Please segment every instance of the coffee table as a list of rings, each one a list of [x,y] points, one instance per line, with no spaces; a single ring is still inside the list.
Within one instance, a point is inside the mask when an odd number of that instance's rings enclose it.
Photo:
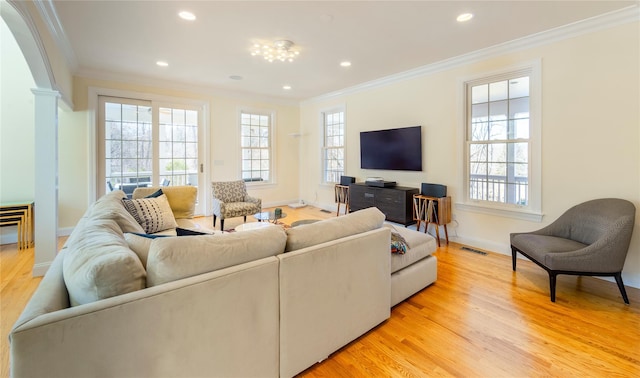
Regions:
[[[288,215],[285,213],[280,213],[277,217],[275,211],[271,211],[269,212],[261,212],[254,215],[255,218],[260,222],[264,221],[268,221],[273,223],[277,223],[278,220],[286,217]]]

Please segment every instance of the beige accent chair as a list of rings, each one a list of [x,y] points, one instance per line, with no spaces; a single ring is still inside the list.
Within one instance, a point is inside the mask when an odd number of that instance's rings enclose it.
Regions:
[[[511,233],[510,238],[511,242],[513,271],[516,271],[516,254],[520,253],[548,272],[550,283],[550,300],[555,303],[556,276],[560,274],[586,276],[614,276],[624,301],[628,305],[629,303],[621,275],[628,251],[634,226],[635,216],[635,206],[627,200],[611,198],[587,201],[572,207],[551,224],[539,230],[526,233]]]
[[[237,181],[213,182],[211,186],[213,199],[212,203],[213,209],[213,227],[215,228],[217,218],[220,217],[220,229],[224,231],[224,219],[243,216],[245,223],[247,215],[252,215],[261,212],[262,206],[261,199],[249,196],[247,191],[245,182],[242,180],[235,180]]]

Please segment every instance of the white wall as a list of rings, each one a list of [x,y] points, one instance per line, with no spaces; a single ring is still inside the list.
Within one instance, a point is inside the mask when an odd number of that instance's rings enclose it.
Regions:
[[[0,201],[4,202],[25,201],[32,201],[34,197],[34,178],[33,174],[35,166],[34,143],[34,96],[31,91],[35,84],[24,57],[13,36],[4,22],[0,18],[0,165]],[[15,242],[16,227],[2,227],[0,231],[1,238],[0,243]]]
[[[381,176],[405,186],[418,187],[423,181],[446,184],[454,202],[460,201],[463,179],[460,167],[462,155],[460,79],[539,59],[542,63],[542,201],[543,221],[539,223],[471,212],[453,207],[454,223],[450,225],[449,233],[453,240],[510,255],[509,233],[538,229],[554,220],[569,207],[586,200],[602,197],[618,197],[628,199],[640,208],[640,93],[639,24],[635,22],[571,38],[496,56],[472,63],[346,95],[309,101],[301,105],[301,151],[310,151],[301,155],[301,198],[324,207],[333,207],[333,188],[320,185],[320,165],[317,152],[321,143],[318,113],[323,109],[340,104],[346,105],[347,149],[346,174],[362,180],[369,176]],[[422,173],[387,171],[361,170],[359,163],[359,131],[412,125],[423,125],[424,168]],[[640,209],[632,242],[623,273],[625,284],[640,288]]]

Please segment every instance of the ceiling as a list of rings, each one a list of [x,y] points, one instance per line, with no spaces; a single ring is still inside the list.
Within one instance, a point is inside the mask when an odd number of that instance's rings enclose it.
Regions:
[[[52,3],[72,52],[68,53],[78,75],[116,78],[148,83],[158,82],[298,101],[322,95],[423,66],[627,7],[638,5],[638,1],[195,1],[69,1],[53,0]],[[292,40],[301,55],[293,62],[268,62],[249,53],[254,42],[281,39]],[[475,18],[465,23],[456,23],[456,17],[463,12],[472,12]],[[196,21],[185,21],[176,14],[185,9],[195,14]],[[158,60],[168,61],[169,67],[156,66]],[[338,64],[346,59],[353,63],[349,68]],[[240,76],[242,80],[233,80],[230,76]],[[292,86],[290,90],[283,89],[284,85]]]

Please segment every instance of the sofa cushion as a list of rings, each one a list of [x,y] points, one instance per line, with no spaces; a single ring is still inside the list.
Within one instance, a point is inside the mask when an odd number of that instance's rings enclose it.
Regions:
[[[312,224],[298,226],[287,230],[287,238],[286,251],[293,251],[351,235],[357,234],[382,227],[385,218],[384,214],[377,208],[373,207],[347,214],[347,215],[320,221]]]
[[[133,194],[133,199],[137,199],[147,197],[161,190],[166,196],[174,216],[177,219],[194,218],[195,208],[197,197],[197,186],[184,186],[169,186],[160,188],[156,187],[146,187],[136,188]]]
[[[146,268],[148,254],[151,243],[155,238],[164,237],[173,237],[169,235],[147,234],[133,233],[125,233],[124,236],[129,248],[137,255],[141,262],[144,268]]]
[[[124,207],[121,199],[126,198],[126,194],[120,190],[115,190],[98,199],[85,214],[85,217],[97,219],[114,219],[120,227],[122,232],[144,232],[143,228],[136,220]]]
[[[210,235],[216,233],[206,233],[188,229],[184,229],[179,227],[174,230],[175,234],[174,235],[161,233],[150,234],[132,233],[125,233],[124,236],[129,247],[140,259],[144,267],[146,268],[147,260],[150,247],[153,240],[159,237],[191,236],[198,235]],[[223,234],[220,230],[217,234]]]
[[[176,228],[177,224],[166,196],[164,194],[154,198],[128,199],[121,199],[125,208],[136,220],[143,228],[145,233],[154,233],[169,229]]]
[[[147,283],[148,287],[236,265],[270,256],[274,256],[284,251],[287,236],[281,227],[267,227],[259,229],[233,233],[197,236],[186,236],[170,238],[159,238],[152,240],[147,259]]]
[[[74,238],[72,243],[67,244],[66,253],[63,263],[63,276],[69,295],[71,306],[80,305],[142,289],[145,285],[146,274],[143,266],[136,254],[128,248],[118,224],[113,219],[90,219],[83,223],[82,228],[74,229]]]
[[[433,254],[437,248],[435,238],[428,234],[420,232],[403,227],[396,227],[390,223],[385,223],[384,226],[390,228],[392,232],[396,232],[402,236],[406,242],[407,246],[406,253],[402,254],[396,253],[391,253],[391,272],[394,273],[419,261]]]

